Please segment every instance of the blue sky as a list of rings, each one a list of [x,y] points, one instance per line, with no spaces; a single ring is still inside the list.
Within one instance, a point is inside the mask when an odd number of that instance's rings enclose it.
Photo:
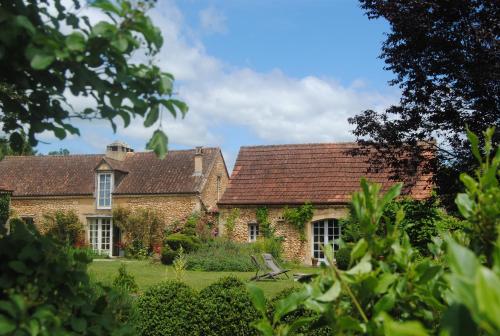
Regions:
[[[383,69],[384,63],[378,57],[388,24],[381,20],[369,21],[360,8],[357,1],[343,0],[326,1],[286,0],[275,1],[247,0],[221,1],[199,0],[170,1],[160,0],[151,15],[164,34],[165,45],[155,60],[165,71],[173,73],[177,77],[176,92],[190,105],[190,111],[184,120],[178,120],[165,116],[163,123],[169,136],[171,149],[188,148],[198,145],[220,146],[231,169],[240,145],[340,141],[353,140],[346,118],[368,108],[380,110],[397,101],[399,92],[386,83],[394,76]],[[135,150],[144,150],[145,145],[154,128],[143,128],[142,120],[136,119],[128,129],[120,128],[115,135],[108,124],[99,121],[78,124],[83,135],[59,141],[49,134],[44,134],[37,149],[42,153],[61,148],[67,148],[73,153],[103,153],[106,144],[116,139],[127,141]],[[83,108],[87,102],[74,98],[74,108]],[[89,14],[95,22],[102,17],[91,10]]]

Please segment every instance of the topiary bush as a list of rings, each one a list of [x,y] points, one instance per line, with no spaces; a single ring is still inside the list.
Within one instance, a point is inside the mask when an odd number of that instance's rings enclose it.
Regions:
[[[208,286],[200,292],[198,308],[200,335],[209,336],[257,335],[257,331],[250,324],[259,318],[259,315],[253,306],[249,295],[243,282],[235,277],[226,277]]]
[[[177,252],[173,250],[167,245],[166,245],[161,248],[161,254],[160,259],[162,264],[167,265],[172,265],[174,261],[178,254]]]
[[[184,252],[188,253],[196,250],[201,246],[201,241],[197,237],[191,236],[186,235],[181,233],[175,233],[170,235],[165,238],[164,244],[169,246],[172,250],[176,251],[182,246]]]
[[[183,283],[168,281],[149,288],[144,294],[140,296],[137,302],[137,311],[138,313],[136,323],[137,329],[140,335],[149,336],[160,336],[195,335],[199,334],[198,329],[199,325],[196,312],[197,308],[198,296],[195,291]]]
[[[352,249],[351,245],[346,245],[346,246],[339,248],[339,250],[335,252],[334,257],[335,255],[336,266],[341,270],[347,270],[349,266],[350,262],[350,256]]]

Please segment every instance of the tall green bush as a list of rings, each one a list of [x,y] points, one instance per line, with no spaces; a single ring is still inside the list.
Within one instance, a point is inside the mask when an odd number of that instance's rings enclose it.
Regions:
[[[83,240],[84,228],[83,224],[74,210],[65,211],[61,210],[58,210],[54,212],[43,214],[43,220],[41,224],[41,230],[43,234],[51,236],[56,240],[68,246],[73,246],[79,241]]]
[[[211,336],[256,335],[256,331],[251,325],[254,320],[258,317],[258,313],[252,305],[249,295],[243,282],[235,277],[226,277],[208,286],[200,292],[198,308],[199,320],[200,334],[206,336]]]
[[[138,286],[133,275],[129,274],[124,263],[121,263],[119,268],[118,271],[118,275],[114,278],[113,283],[113,287],[126,292],[129,293],[134,293],[138,291]]]
[[[198,335],[199,322],[197,320],[197,310],[198,294],[192,289],[183,283],[168,281],[149,288],[144,294],[140,296],[137,302],[138,317],[136,322],[138,333],[145,336],[161,336]]]
[[[123,305],[113,305],[122,294],[91,282],[86,272],[86,265],[90,262],[85,253],[68,254],[50,237],[40,235],[34,226],[27,225],[18,218],[10,221],[11,227],[11,234],[0,238],[0,297],[0,330],[2,334],[13,335],[105,335],[115,334],[126,335],[135,335],[134,327],[128,322],[128,313],[130,306],[122,299]]]
[[[134,242],[148,251],[151,251],[155,243],[161,243],[162,236],[161,232],[164,226],[164,222],[160,217],[157,211],[150,209],[146,209],[142,208],[133,210],[126,209],[126,208],[119,207],[113,210],[113,223],[119,227],[122,231],[123,235],[129,243],[129,245]]]
[[[10,208],[10,195],[6,193],[1,193],[0,191],[0,234],[2,234],[2,232],[5,228],[8,220],[9,219],[10,211],[9,206]]]

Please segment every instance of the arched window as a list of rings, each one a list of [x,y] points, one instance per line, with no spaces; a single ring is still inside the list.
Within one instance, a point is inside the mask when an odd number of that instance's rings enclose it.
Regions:
[[[334,250],[338,250],[339,246],[339,242],[341,235],[341,229],[340,224],[338,219],[323,219],[325,220],[316,221],[312,223],[312,256],[320,261],[324,261],[325,259],[322,247],[323,246],[328,244],[333,245]]]

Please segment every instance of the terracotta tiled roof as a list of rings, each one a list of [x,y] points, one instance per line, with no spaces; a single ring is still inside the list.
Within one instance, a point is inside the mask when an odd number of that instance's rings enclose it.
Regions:
[[[128,153],[124,161],[119,161],[106,158],[103,154],[95,155],[41,156],[7,156],[0,163],[0,183],[13,190],[13,196],[57,196],[80,195],[93,195],[95,186],[95,169],[104,158],[111,167],[124,173],[124,176],[114,191],[114,194],[161,194],[198,193],[204,179],[220,151],[220,148],[203,148],[203,176],[193,176],[194,168],[194,150],[173,150],[169,152],[164,160],[160,160],[151,152],[142,152]]]
[[[381,183],[385,189],[397,182],[390,179],[392,172],[388,169],[382,169],[375,172],[369,172],[369,156],[352,156],[347,152],[358,147],[354,142],[353,143],[311,144],[241,147],[228,187],[218,205],[287,204],[301,204],[305,202],[311,202],[317,204],[341,204],[349,202],[353,192],[359,190],[361,176],[371,181]],[[420,175],[412,179],[413,185],[405,192],[418,200],[430,196],[431,186],[431,175]]]

